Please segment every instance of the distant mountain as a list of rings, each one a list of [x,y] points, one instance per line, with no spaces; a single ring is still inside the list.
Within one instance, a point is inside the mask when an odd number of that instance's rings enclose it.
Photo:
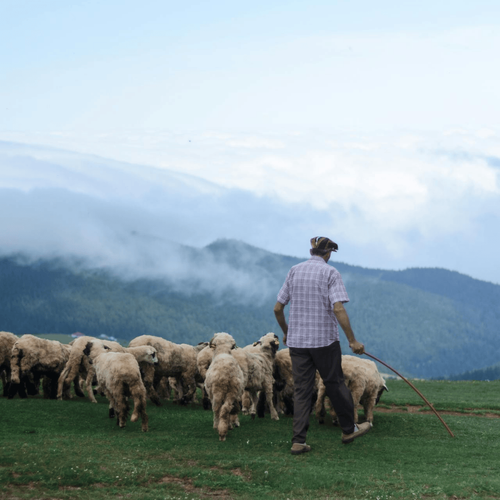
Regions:
[[[164,256],[168,271],[155,278],[138,278],[113,268],[94,269],[82,260],[61,259],[32,261],[21,255],[0,258],[0,329],[18,334],[29,333],[72,333],[76,331],[95,336],[102,334],[127,339],[143,334],[159,335],[173,341],[193,344],[210,339],[214,332],[225,331],[233,334],[240,346],[252,342],[270,330],[281,334],[272,310],[279,290],[290,267],[304,260],[271,253],[236,240],[219,240],[201,249],[169,243]],[[409,269],[402,271],[376,270],[332,262],[342,274],[351,301],[346,305],[357,338],[365,344],[367,351],[409,376],[426,378],[449,377],[473,370],[478,370],[497,364],[500,350],[500,286],[477,280],[445,269]],[[344,352],[350,352],[346,342],[342,340]]]

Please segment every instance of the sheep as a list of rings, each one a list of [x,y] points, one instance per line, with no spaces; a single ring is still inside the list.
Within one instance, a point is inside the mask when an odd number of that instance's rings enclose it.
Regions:
[[[237,360],[242,370],[246,387],[248,380],[248,376],[249,366],[248,368],[249,359],[247,355],[250,352],[260,352],[260,345],[255,345],[258,343],[254,343],[242,348],[236,347],[232,352],[233,357]],[[203,381],[213,358],[214,350],[208,346],[199,351],[197,358],[197,365],[199,376]],[[248,391],[244,390],[242,401],[242,409],[244,414],[249,414],[251,411],[252,403],[253,401]],[[203,389],[203,396],[202,401],[204,409],[210,409],[211,405],[210,400],[207,396],[205,389]],[[224,332],[219,332],[214,334],[214,338],[220,335],[230,335]],[[255,416],[255,411],[252,415]]]
[[[207,410],[211,409],[211,404],[210,399],[207,394],[205,388],[204,383],[206,378],[206,374],[209,368],[213,358],[214,354],[214,350],[209,342],[208,344],[198,351],[196,363],[197,363],[197,371],[199,379],[203,383],[202,390],[202,404],[204,409]],[[213,339],[219,334],[215,333]]]
[[[188,397],[183,395],[188,392],[189,389],[186,382],[182,376],[178,376],[174,377],[168,377],[168,379],[164,377],[162,380],[164,386],[163,391],[168,400],[170,396],[170,390],[174,388],[174,397],[173,401],[176,403],[184,404],[189,401]],[[196,386],[203,390],[204,375],[202,378],[196,363],[195,372]],[[197,361],[198,354],[208,346],[209,346],[209,342],[201,342],[192,347],[195,352]],[[191,398],[193,403],[197,402],[196,390]],[[191,363],[192,359],[190,359]]]
[[[0,372],[2,380],[3,386],[3,396],[6,397],[7,396],[10,383],[11,379],[11,354],[12,348],[15,343],[18,339],[18,337],[10,332],[0,331]]]
[[[294,385],[292,369],[292,364],[289,349],[288,348],[277,351],[275,358],[275,362],[273,375],[274,379],[273,387],[274,401],[278,413],[283,413],[287,415],[293,415],[294,411]],[[263,417],[266,409],[266,395],[262,392],[260,392],[257,408],[257,413],[259,417]],[[316,371],[316,380],[311,399],[311,409],[314,409],[314,405],[317,397],[317,389],[320,378],[319,373]]]
[[[186,344],[176,344],[160,337],[147,335],[143,335],[134,339],[129,343],[129,347],[133,347],[143,345],[149,345],[156,348],[159,362],[154,367],[150,365],[143,367],[144,381],[148,395],[152,402],[157,406],[161,406],[161,402],[156,390],[163,377],[170,377],[181,378],[186,387],[187,391],[181,398],[179,402],[185,404],[192,399],[195,393],[197,385],[196,379],[197,371],[196,359],[197,353],[193,346]]]
[[[117,415],[117,424],[121,428],[125,427],[129,410],[128,397],[132,397],[134,401],[134,410],[131,417],[131,422],[135,422],[141,418],[143,432],[148,432],[148,417],[146,410],[147,393],[141,375],[139,363],[153,364],[158,362],[155,348],[148,346],[141,346],[134,349],[130,352],[114,352],[107,348],[106,344],[93,341],[87,343],[84,353],[89,359],[94,368],[98,384],[98,390],[104,392],[110,403],[110,416]]]
[[[293,413],[293,396],[294,386],[291,361],[290,353],[288,348],[280,350],[276,354],[275,361],[274,380],[275,378],[274,389],[277,394],[277,411],[282,413],[292,415]]]
[[[71,350],[69,358],[65,366],[58,379],[58,383],[57,400],[63,400],[63,394],[68,392],[71,381],[75,381],[80,377],[85,381],[90,371],[94,372],[83,352],[88,342],[94,340],[94,337],[88,336],[82,336],[71,342]],[[90,386],[90,391],[88,390],[89,399],[93,402],[97,402]],[[84,396],[84,393],[76,391],[78,396]],[[75,389],[80,385],[75,383]]]
[[[30,385],[30,376],[33,377],[35,388],[36,388],[41,377],[44,377],[44,397],[54,399],[57,397],[57,391],[58,379],[66,364],[70,354],[71,346],[52,340],[43,339],[29,334],[25,334],[17,340],[12,348],[11,355],[11,385],[9,389],[8,397],[12,398],[21,386],[25,383]],[[64,397],[69,398],[69,390]],[[26,397],[26,395],[20,393],[21,397]]]
[[[84,336],[77,339],[71,343],[72,347],[70,357],[65,367],[58,380],[58,391],[57,398],[62,399],[63,393],[69,385],[69,382],[80,375],[85,382],[88,396],[92,403],[97,403],[92,386],[95,379],[95,371],[93,367],[86,356],[84,356],[84,351],[88,343],[95,341],[103,349],[115,352],[129,353],[134,355],[134,348],[126,348],[122,346],[117,342],[113,341],[97,339],[88,336]],[[84,396],[83,392],[77,395]],[[75,382],[75,389],[78,387]]]
[[[275,356],[279,346],[279,339],[273,332],[269,332],[258,341],[252,345],[258,348],[257,352],[249,352],[241,348],[241,355],[246,358],[248,366],[248,379],[246,383],[245,389],[249,392],[251,404],[250,409],[243,408],[243,413],[251,415],[252,419],[255,418],[258,396],[259,391],[264,391],[271,415],[272,420],[279,420],[278,414],[273,403],[273,376]]]
[[[356,409],[359,404],[363,405],[365,420],[373,424],[373,408],[378,402],[384,390],[388,391],[385,381],[378,371],[376,364],[372,361],[348,355],[342,355],[342,369],[344,374],[345,382],[351,391],[353,399],[355,411],[355,422],[358,423],[358,414]],[[321,380],[318,387],[318,398],[316,404],[316,415],[319,423],[324,423],[325,407],[325,387],[323,381]],[[337,418],[335,412],[331,408],[330,413],[335,424]]]
[[[238,361],[231,355],[236,346],[236,344],[232,336],[226,333],[215,336],[210,343],[210,348],[214,350],[214,355],[210,365],[206,373],[205,383],[205,387],[213,408],[213,428],[218,430],[220,441],[226,441],[227,431],[235,427],[239,426],[238,417],[239,407],[245,383],[243,373]]]

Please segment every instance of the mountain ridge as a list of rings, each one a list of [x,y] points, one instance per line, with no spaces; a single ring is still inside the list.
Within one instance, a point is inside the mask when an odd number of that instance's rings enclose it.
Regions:
[[[72,333],[77,331],[96,336],[103,334],[128,339],[143,334],[157,335],[179,343],[195,343],[208,340],[216,331],[228,331],[242,345],[255,341],[270,330],[281,335],[272,310],[279,290],[291,266],[307,259],[276,254],[247,244],[239,240],[219,239],[201,249],[170,242],[165,257],[173,274],[160,274],[156,276],[121,276],[118,269],[92,267],[91,263],[73,259],[33,260],[20,255],[0,257],[0,329],[16,333]],[[342,274],[350,299],[346,306],[357,338],[365,344],[367,350],[409,376],[424,378],[450,377],[468,371],[483,369],[498,363],[500,315],[493,305],[500,296],[500,286],[442,269],[417,268],[400,271],[377,270],[331,262]],[[342,333],[341,343],[344,353],[350,352]]]

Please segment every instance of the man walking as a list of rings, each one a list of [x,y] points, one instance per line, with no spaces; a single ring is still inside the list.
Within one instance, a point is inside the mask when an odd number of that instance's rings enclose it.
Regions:
[[[312,448],[305,443],[309,422],[315,378],[317,369],[324,382],[326,392],[338,417],[342,432],[342,443],[349,443],[370,430],[370,423],[354,424],[354,406],[351,393],[344,381],[341,362],[341,352],[338,329],[339,322],[352,350],[356,354],[364,354],[364,345],[356,340],[346,311],[343,305],[349,299],[340,274],[335,268],[327,264],[332,252],[336,252],[339,245],[325,237],[316,237],[311,239],[311,258],[291,268],[278,295],[274,311],[277,320],[284,334],[283,341],[289,348],[291,359],[294,384],[294,408],[293,433],[291,453],[298,454],[309,452]],[[289,325],[285,321],[284,307],[290,302]]]

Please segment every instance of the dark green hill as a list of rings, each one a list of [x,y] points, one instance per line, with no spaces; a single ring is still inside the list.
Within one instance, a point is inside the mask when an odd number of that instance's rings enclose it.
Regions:
[[[18,256],[0,259],[0,329],[17,333],[70,333],[78,331],[95,336],[102,334],[128,340],[142,334],[159,335],[175,342],[195,343],[207,340],[217,331],[228,331],[242,345],[252,342],[268,331],[280,332],[272,311],[276,296],[290,267],[304,259],[278,255],[232,240],[220,240],[202,249],[178,246],[164,258],[176,263],[169,277],[122,279],[115,270],[95,270],[79,262],[58,260],[30,262]],[[425,378],[453,376],[468,371],[485,368],[498,363],[500,319],[500,286],[470,278],[455,272],[439,269],[410,269],[403,271],[374,270],[333,262],[343,277],[351,300],[346,306],[358,339],[364,343],[368,351],[408,375]],[[185,272],[173,257],[186,256],[190,272]],[[342,340],[344,352],[350,351]]]

